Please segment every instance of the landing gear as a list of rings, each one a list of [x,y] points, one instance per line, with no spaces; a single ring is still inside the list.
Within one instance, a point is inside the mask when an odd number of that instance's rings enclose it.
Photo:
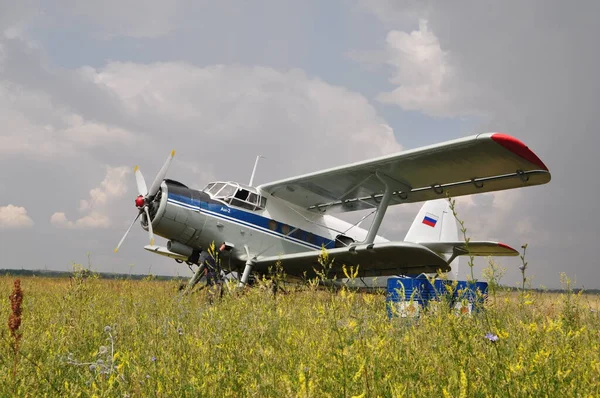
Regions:
[[[245,266],[244,271],[240,280],[240,282],[237,287],[243,287],[247,285],[248,281],[253,265],[253,263],[251,259],[250,259],[246,262]]]
[[[207,283],[209,276],[209,271],[212,275],[217,267],[217,263],[207,251],[200,251],[194,250],[194,253],[189,258],[186,262],[191,270],[193,271],[192,267],[194,264],[198,266],[197,270],[195,271],[193,276],[191,277],[185,290],[187,292],[191,291],[194,287],[202,278],[202,277],[207,276]]]
[[[245,247],[247,254],[247,259],[243,273],[240,278],[238,272],[236,277],[229,267],[228,275],[221,266],[221,261],[220,254],[228,249],[224,242],[213,256],[207,251],[194,251],[194,254],[188,258],[186,262],[194,274],[190,279],[185,289],[184,294],[191,291],[200,280],[204,277],[206,278],[206,287],[217,286],[221,290],[220,295],[223,295],[222,289],[225,279],[234,279],[238,280],[238,287],[250,286],[255,281],[251,274],[254,263],[254,259],[250,254],[248,247]],[[194,273],[192,265],[197,265],[198,267]]]
[[[191,291],[200,280],[204,277],[206,277],[206,287],[216,286],[220,291],[219,296],[222,296],[223,274],[221,266],[219,253],[222,251],[221,249],[213,255],[207,251],[195,251],[186,262],[190,267],[191,270],[194,263],[199,266],[191,278],[185,290],[187,292]]]
[[[247,258],[244,271],[240,280],[238,287],[244,287],[248,282],[248,280],[254,264],[253,258],[250,254],[250,251],[247,245],[244,245],[245,251],[246,249]]]

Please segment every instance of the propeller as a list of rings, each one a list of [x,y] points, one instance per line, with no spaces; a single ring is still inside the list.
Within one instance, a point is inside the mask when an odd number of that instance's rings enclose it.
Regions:
[[[135,166],[134,171],[137,186],[138,194],[142,196],[146,196],[148,192],[145,181],[141,172],[139,168],[139,166]]]
[[[170,154],[155,178],[149,191],[143,176],[138,166],[135,166],[134,171],[138,195],[135,200],[135,204],[138,209],[138,213],[137,215],[114,250],[115,254],[118,251],[131,229],[140,216],[145,213],[148,226],[150,245],[154,245],[155,242],[154,237],[152,224],[149,212],[149,205],[159,191],[161,183],[165,179],[168,169],[175,154],[174,149]]]

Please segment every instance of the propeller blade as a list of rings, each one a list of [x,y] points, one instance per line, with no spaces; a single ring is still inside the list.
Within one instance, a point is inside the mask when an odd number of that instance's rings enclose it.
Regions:
[[[141,172],[138,166],[135,166],[134,171],[137,186],[138,194],[144,197],[147,195],[148,191],[145,181]]]
[[[138,214],[131,224],[122,238],[115,249],[114,250],[115,253],[117,253],[120,247],[124,241],[126,237],[130,231],[132,227],[138,219],[141,214],[141,212],[138,213]]]
[[[156,177],[148,192],[149,197],[153,197],[159,191],[160,185],[164,179],[171,162],[175,154],[174,149],[169,156]]]
[[[153,229],[152,224],[149,213],[147,204],[145,207],[144,205],[144,209],[147,219],[148,229],[150,241],[150,245],[154,245],[155,241],[154,240]]]

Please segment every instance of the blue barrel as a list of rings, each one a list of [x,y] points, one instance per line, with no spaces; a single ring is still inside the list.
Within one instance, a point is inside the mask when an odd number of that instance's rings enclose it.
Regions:
[[[387,288],[386,305],[388,312],[388,318],[397,315],[404,317],[417,317],[422,309],[430,299],[429,281],[423,277],[419,278],[401,277],[393,277],[387,279]]]
[[[430,301],[447,299],[455,309],[457,313],[471,313],[481,311],[488,293],[488,282],[478,282],[472,283],[465,281],[458,281],[435,279],[432,284],[426,277],[390,277],[387,281],[387,288],[386,305],[389,319],[394,316],[407,317],[418,317],[422,309],[428,305]]]
[[[433,295],[432,299],[442,300],[445,297],[451,298],[453,290],[452,286],[454,281],[445,279],[436,279],[432,287]]]
[[[455,308],[462,312],[478,312],[482,310],[488,294],[488,283],[484,282],[478,282],[458,281],[458,284],[454,293]],[[467,306],[465,309],[465,303]]]

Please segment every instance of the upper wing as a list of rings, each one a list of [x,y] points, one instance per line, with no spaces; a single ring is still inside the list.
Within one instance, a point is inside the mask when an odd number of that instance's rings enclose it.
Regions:
[[[452,197],[549,183],[551,177],[547,167],[524,143],[508,135],[496,133],[489,133],[468,137],[330,169],[260,185],[259,189],[303,208],[324,212],[345,212],[376,207],[385,187],[375,174],[382,173],[394,181],[391,187],[395,193],[389,205],[424,201],[443,197],[447,190]]]
[[[327,254],[333,262],[330,277],[344,277],[341,265],[352,266],[359,266],[359,276],[381,276],[403,274],[435,273],[439,270],[446,272],[451,269],[445,259],[424,246],[415,243],[405,242],[385,242],[383,243],[366,244],[327,250]],[[269,267],[280,261],[286,274],[301,277],[306,273],[307,278],[315,276],[314,269],[321,269],[319,262],[320,250],[258,258],[254,262],[255,271],[267,272]]]

